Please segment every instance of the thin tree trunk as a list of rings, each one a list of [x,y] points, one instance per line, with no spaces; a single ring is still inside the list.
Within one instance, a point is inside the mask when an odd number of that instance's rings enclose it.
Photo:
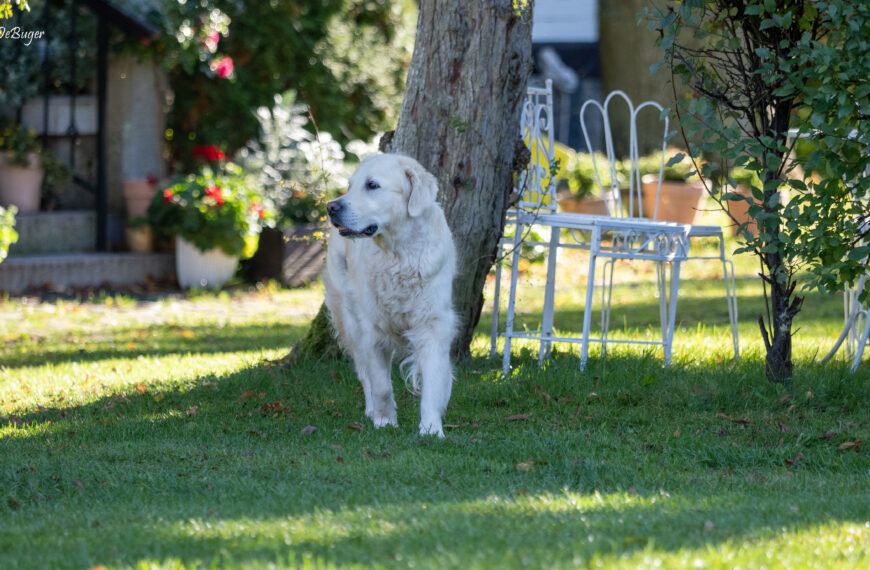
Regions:
[[[525,166],[516,160],[517,150],[524,148],[519,137],[520,112],[531,67],[531,13],[533,4],[511,0],[420,0],[415,47],[398,125],[385,150],[413,156],[439,180],[439,197],[452,231],[457,250],[457,270],[453,288],[454,305],[461,322],[452,350],[454,357],[461,359],[470,357],[470,343],[483,306],[483,285],[496,255],[513,184],[513,174]],[[295,346],[291,357],[315,357],[322,354],[323,327],[328,327],[326,318],[318,318],[312,325],[307,336]]]

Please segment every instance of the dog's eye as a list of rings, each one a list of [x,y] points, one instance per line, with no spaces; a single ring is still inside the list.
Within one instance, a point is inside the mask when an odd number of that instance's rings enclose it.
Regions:
[[[365,187],[368,190],[375,190],[379,188],[380,188],[380,186],[376,181],[372,180],[367,180]]]

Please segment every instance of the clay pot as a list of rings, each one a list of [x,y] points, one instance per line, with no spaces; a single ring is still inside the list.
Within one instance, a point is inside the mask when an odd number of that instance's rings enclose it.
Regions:
[[[145,217],[148,207],[155,193],[155,189],[147,180],[141,179],[123,181],[122,190],[126,203],[127,214],[128,218]]]
[[[604,199],[598,198],[575,198],[571,192],[559,192],[557,195],[557,202],[562,211],[572,213],[576,213],[596,215],[608,215],[607,207]]]
[[[655,219],[686,224],[693,224],[696,217],[705,191],[702,181],[666,181],[662,182],[657,214]],[[642,178],[642,193],[643,199],[642,210],[644,217],[652,219],[654,214],[657,185],[657,177],[653,175],[647,175]]]
[[[0,206],[5,207],[11,205],[17,206],[19,213],[31,213],[39,210],[42,183],[45,172],[41,166],[40,158],[37,153],[31,153],[28,157],[28,164],[23,166],[10,164],[5,153],[0,153]]]

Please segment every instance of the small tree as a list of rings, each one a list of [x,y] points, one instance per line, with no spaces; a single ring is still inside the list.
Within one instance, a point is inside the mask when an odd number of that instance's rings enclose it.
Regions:
[[[865,52],[870,41],[870,6],[848,0],[808,1],[684,0],[646,11],[651,27],[658,28],[665,59],[651,70],[664,65],[691,88],[689,97],[678,100],[677,109],[682,134],[693,159],[707,158],[700,170],[706,179],[725,182],[708,186],[708,191],[726,212],[728,201],[749,199],[750,213],[759,227],[755,235],[742,226],[740,252],[754,252],[760,262],[768,315],[759,315],[759,324],[766,349],[766,374],[771,381],[784,381],[792,376],[791,345],[793,320],[804,301],[796,292],[798,270],[808,270],[813,277],[806,285],[832,291],[851,283],[866,269],[867,191],[870,181],[863,175],[868,166],[870,134],[870,64]],[[735,185],[728,172],[736,165],[758,173],[761,184],[752,187],[753,198],[745,198],[726,189]],[[794,153],[796,143],[806,140],[802,170]],[[782,201],[783,187],[789,187],[793,197],[787,205]]]

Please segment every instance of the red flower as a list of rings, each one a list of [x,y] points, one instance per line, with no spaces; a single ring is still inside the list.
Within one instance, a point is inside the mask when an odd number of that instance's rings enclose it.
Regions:
[[[165,188],[163,192],[163,199],[164,203],[169,203],[173,195],[173,191],[169,188]]]
[[[216,202],[219,207],[223,205],[224,201],[222,194],[221,188],[217,186],[213,186],[205,189],[206,195],[212,197]]]
[[[220,59],[212,61],[211,66],[212,70],[216,73],[218,77],[223,78],[229,77],[233,72],[233,60],[229,57],[224,57]]]
[[[205,39],[201,43],[206,49],[212,53],[216,51],[220,38],[220,34],[217,32],[213,32],[208,34]]]
[[[200,157],[207,161],[211,162],[225,158],[225,152],[220,150],[214,145],[201,145],[193,148],[192,154],[194,158]]]
[[[251,206],[254,211],[258,214],[258,219],[262,219],[265,217],[265,213],[263,207],[259,204],[260,203],[254,202]]]

